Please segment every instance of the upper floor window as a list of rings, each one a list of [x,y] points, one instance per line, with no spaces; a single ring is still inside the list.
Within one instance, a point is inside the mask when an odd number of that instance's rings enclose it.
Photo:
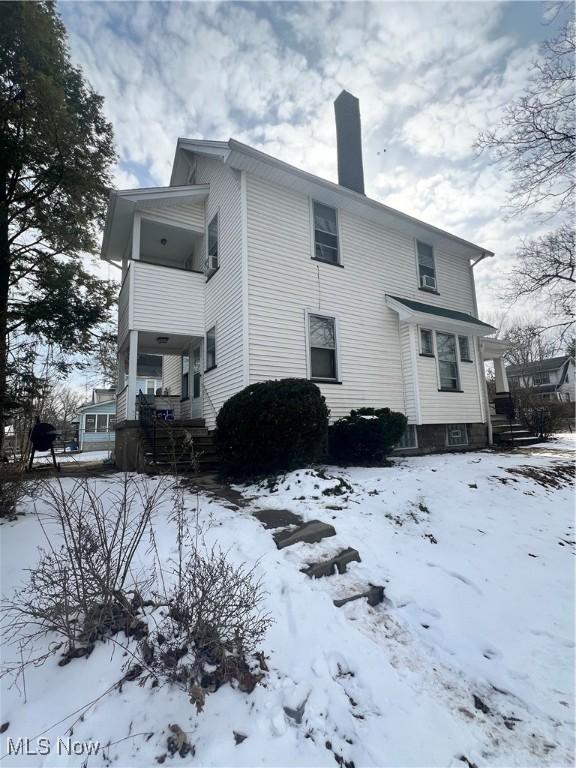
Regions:
[[[421,355],[434,356],[433,335],[433,331],[426,329],[420,329],[421,351]]]
[[[472,362],[471,354],[470,349],[469,337],[465,336],[458,336],[459,349],[460,353],[460,360],[467,362]]]
[[[217,212],[211,220],[208,226],[207,239],[207,257],[205,267],[205,273],[209,276],[215,272],[219,266],[219,215]]]
[[[309,315],[310,364],[311,378],[316,379],[337,380],[336,330],[334,318],[325,317],[314,315]]]
[[[315,258],[330,263],[339,264],[339,247],[338,238],[337,215],[337,210],[314,201],[313,206],[314,224]]]
[[[541,372],[533,374],[533,386],[537,386],[551,383],[550,382],[550,376],[549,372]]]
[[[437,290],[437,285],[434,254],[432,246],[421,242],[417,240],[418,265],[419,285],[422,289],[433,290]]]
[[[459,378],[456,347],[456,338],[454,335],[436,332],[436,341],[440,386],[440,390],[459,391]]]
[[[507,377],[509,378],[510,385],[511,384],[517,387],[520,383],[520,377],[515,375]]]
[[[206,371],[216,367],[216,329],[214,325],[212,328],[207,331],[206,338]]]

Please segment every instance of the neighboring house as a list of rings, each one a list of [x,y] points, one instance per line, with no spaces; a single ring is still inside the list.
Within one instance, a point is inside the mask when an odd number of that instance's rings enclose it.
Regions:
[[[115,441],[116,406],[115,395],[115,389],[94,389],[92,395],[92,401],[81,406],[78,410],[78,433],[80,451],[107,450],[113,450]]]
[[[507,366],[506,371],[511,387],[531,388],[536,395],[544,400],[556,400],[566,402],[574,402],[576,398],[576,369],[574,357],[569,356],[560,356],[522,365]]]
[[[490,441],[490,414],[483,361],[494,360],[498,395],[509,397],[503,358],[507,346],[488,338],[496,329],[478,319],[473,268],[492,252],[364,196],[358,101],[344,91],[336,101],[339,185],[314,176],[237,141],[178,140],[170,186],[111,192],[101,257],[122,267],[122,286],[119,298],[118,339],[121,377],[117,399],[118,441],[137,428],[137,363],[139,354],[163,355],[160,411],[169,405],[177,420],[202,419],[210,429],[222,404],[246,385],[270,379],[300,377],[315,380],[325,397],[334,420],[361,406],[386,406],[406,413],[409,423],[401,448],[408,450],[439,450],[484,445]]]

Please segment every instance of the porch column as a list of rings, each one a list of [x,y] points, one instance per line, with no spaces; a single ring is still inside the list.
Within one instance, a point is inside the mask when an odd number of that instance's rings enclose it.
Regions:
[[[495,379],[496,393],[510,392],[504,361],[502,357],[494,358]]]
[[[127,412],[126,416],[127,420],[135,420],[136,416],[137,361],[138,351],[138,330],[131,330],[129,336],[128,376],[127,399]]]

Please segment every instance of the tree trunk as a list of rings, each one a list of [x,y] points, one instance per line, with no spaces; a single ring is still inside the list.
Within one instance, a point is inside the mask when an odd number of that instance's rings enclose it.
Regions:
[[[6,404],[8,399],[7,386],[7,368],[8,346],[7,330],[8,322],[8,304],[10,269],[10,253],[8,219],[7,181],[4,177],[0,182],[0,460],[3,454],[6,418]]]

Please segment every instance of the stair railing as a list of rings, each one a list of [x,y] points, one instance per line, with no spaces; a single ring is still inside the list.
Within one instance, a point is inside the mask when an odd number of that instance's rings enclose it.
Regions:
[[[147,396],[140,390],[137,399],[138,404],[139,422],[140,428],[145,438],[150,445],[152,450],[152,456],[154,462],[156,459],[156,447],[157,421],[155,409],[152,401],[151,403]]]

